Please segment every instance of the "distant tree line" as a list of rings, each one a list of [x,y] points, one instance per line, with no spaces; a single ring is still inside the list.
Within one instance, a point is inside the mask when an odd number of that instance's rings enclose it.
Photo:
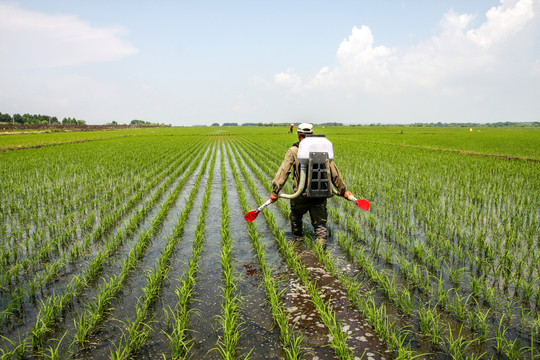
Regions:
[[[86,122],[83,120],[78,120],[70,117],[64,118],[61,123],[56,116],[52,116],[39,114],[25,114],[21,115],[17,113],[12,115],[5,113],[0,113],[0,123],[13,124],[43,124],[56,125],[86,125]]]
[[[152,123],[152,122],[134,119],[130,123],[130,125],[142,126],[157,127],[161,127],[166,126],[170,127],[172,125],[168,124]],[[117,125],[118,124],[114,121],[113,120],[113,124]]]
[[[439,122],[435,123],[415,123],[406,126],[431,127],[532,127],[540,127],[540,122],[505,122],[483,123],[446,123]]]
[[[86,125],[86,120],[79,120],[73,117],[64,117],[60,122],[56,116],[36,114],[13,114],[12,116],[9,114],[0,112],[0,124],[27,125]],[[143,126],[171,126],[169,123],[169,125],[154,123],[147,121],[139,120],[135,119],[130,122],[130,125]],[[122,125],[115,121],[105,124],[108,125]]]

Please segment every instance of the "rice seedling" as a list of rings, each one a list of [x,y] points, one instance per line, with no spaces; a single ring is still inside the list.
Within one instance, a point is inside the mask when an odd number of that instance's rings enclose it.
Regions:
[[[418,310],[420,329],[424,335],[429,335],[430,339],[433,344],[439,344],[442,338],[443,338],[441,332],[440,316],[436,313],[435,309],[425,308],[419,311]]]
[[[465,340],[465,338],[461,335],[462,329],[461,327],[455,335],[451,327],[448,327],[448,333],[445,339],[444,346],[447,351],[452,357],[454,359],[465,359],[465,354],[464,354],[467,349],[472,343],[472,341]]]

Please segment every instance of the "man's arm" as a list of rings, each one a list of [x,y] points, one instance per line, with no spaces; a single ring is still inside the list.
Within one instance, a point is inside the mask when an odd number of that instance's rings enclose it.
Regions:
[[[294,166],[294,156],[291,150],[289,149],[286,154],[284,159],[272,182],[272,195],[277,196],[283,187],[288,178],[288,177],[292,170]]]
[[[347,191],[346,186],[346,185],[343,180],[341,174],[336,165],[335,162],[332,161],[330,164],[331,178],[332,182],[336,188],[340,196],[344,196],[345,192]]]

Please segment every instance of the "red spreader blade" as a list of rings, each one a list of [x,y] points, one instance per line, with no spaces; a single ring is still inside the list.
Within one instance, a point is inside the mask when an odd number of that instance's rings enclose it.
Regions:
[[[370,202],[364,199],[358,199],[356,202],[357,206],[361,208],[363,210],[368,211],[370,207]]]
[[[247,222],[251,222],[255,220],[257,217],[259,212],[256,210],[254,210],[249,212],[244,216]]]

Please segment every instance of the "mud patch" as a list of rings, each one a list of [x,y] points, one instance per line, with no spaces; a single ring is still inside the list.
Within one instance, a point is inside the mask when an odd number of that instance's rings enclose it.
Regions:
[[[318,284],[321,298],[329,303],[342,327],[343,332],[348,335],[348,345],[353,351],[354,356],[360,358],[364,353],[364,359],[385,359],[388,354],[385,343],[375,334],[367,322],[356,309],[351,307],[345,291],[337,279],[325,270],[318,261],[311,249],[298,250],[300,258],[306,267],[312,281]],[[304,341],[306,346],[314,350],[314,356],[321,358],[334,358],[334,352],[328,345],[332,339],[321,319],[319,313],[315,308],[306,289],[298,279],[291,279],[289,283],[288,291],[284,294],[284,303],[292,325],[304,332],[305,336]]]

